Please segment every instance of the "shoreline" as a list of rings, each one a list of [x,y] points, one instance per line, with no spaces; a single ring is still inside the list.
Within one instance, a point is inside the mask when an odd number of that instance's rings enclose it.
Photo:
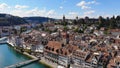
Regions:
[[[29,54],[30,53],[24,52],[23,53],[18,50],[10,44],[9,43],[5,43],[3,44],[7,44],[11,47],[16,51],[26,56],[31,59],[35,59],[38,58],[34,56]],[[41,61],[40,59],[38,62],[39,63],[46,66],[46,67],[51,68],[55,68],[50,65],[46,63]]]

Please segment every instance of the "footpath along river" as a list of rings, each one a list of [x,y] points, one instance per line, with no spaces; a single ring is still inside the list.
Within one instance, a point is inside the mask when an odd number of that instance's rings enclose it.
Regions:
[[[23,54],[17,52],[6,44],[0,44],[0,68],[3,68],[7,66],[21,62],[28,60],[30,60],[30,58],[28,58],[28,57],[23,55]],[[24,67],[20,67],[23,68],[48,68],[46,66],[41,64],[37,62],[36,62],[34,63],[33,63]]]

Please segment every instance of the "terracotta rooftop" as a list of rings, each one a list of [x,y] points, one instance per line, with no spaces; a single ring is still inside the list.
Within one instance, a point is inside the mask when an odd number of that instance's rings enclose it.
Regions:
[[[60,42],[56,41],[49,41],[45,48],[45,50],[51,52],[55,54],[58,54],[59,49],[62,48],[62,44]]]
[[[90,52],[86,52],[79,50],[77,50],[73,52],[73,57],[80,59],[85,60],[89,53]]]
[[[110,60],[108,66],[107,64],[107,68],[115,68],[115,67],[119,61],[120,64],[120,56],[116,56],[118,57],[113,58]]]
[[[64,56],[69,56],[71,53],[68,49],[64,48],[60,49],[59,50],[59,55]]]
[[[112,29],[109,31],[114,32],[120,32],[120,29]]]

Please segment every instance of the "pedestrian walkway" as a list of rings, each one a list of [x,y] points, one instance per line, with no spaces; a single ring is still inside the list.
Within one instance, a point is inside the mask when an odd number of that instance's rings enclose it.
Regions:
[[[40,59],[32,59],[34,60],[30,60],[23,62],[19,62],[21,63],[11,65],[4,68],[16,68],[24,66],[30,64],[39,60]]]

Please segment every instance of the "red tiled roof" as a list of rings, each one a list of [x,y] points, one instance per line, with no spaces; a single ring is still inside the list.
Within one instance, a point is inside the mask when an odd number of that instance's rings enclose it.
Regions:
[[[80,50],[77,50],[73,52],[73,57],[80,59],[85,60],[87,55],[88,55],[88,52],[84,52]]]
[[[62,46],[63,45],[59,42],[57,41],[49,41],[46,47],[45,46],[45,50],[55,54],[59,54],[57,52]]]

